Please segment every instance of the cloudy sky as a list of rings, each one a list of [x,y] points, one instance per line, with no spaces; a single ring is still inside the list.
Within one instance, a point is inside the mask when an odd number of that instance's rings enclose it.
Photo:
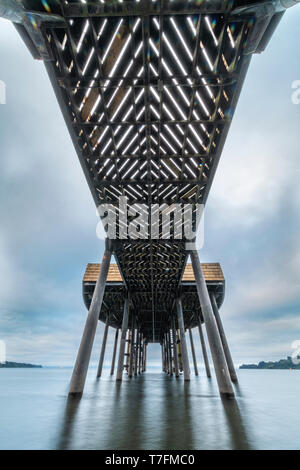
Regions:
[[[103,243],[96,238],[97,218],[93,202],[42,63],[33,60],[12,25],[0,19],[0,79],[6,83],[7,103],[0,106],[0,337],[7,344],[7,360],[29,361],[46,365],[72,365],[75,359],[86,316],[81,294],[81,281],[87,262],[98,262],[103,252]],[[266,51],[261,55],[254,56],[207,204],[205,220],[205,244],[200,253],[203,262],[221,262],[226,280],[226,297],[221,312],[235,363],[283,358],[291,353],[291,342],[300,338],[300,155],[299,151],[300,107],[292,103],[292,81],[300,80],[299,33],[300,7],[295,7],[287,12]],[[99,354],[103,327],[99,325],[92,360],[96,362]],[[158,348],[152,347],[148,359],[159,359]],[[112,332],[109,336],[109,350],[112,342]],[[200,360],[199,342],[195,339]]]

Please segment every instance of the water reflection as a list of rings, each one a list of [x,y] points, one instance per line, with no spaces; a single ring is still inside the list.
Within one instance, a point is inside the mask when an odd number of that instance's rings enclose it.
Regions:
[[[220,399],[215,384],[203,377],[196,377],[189,383],[185,383],[182,379],[176,380],[165,375],[166,374],[147,373],[131,380],[125,378],[122,383],[116,383],[113,378],[107,377],[92,383],[81,400],[67,399],[59,440],[57,445],[59,449],[174,449],[246,449],[250,448],[245,425],[237,400]]]
[[[240,411],[238,403],[235,399],[230,400],[222,398],[223,405],[228,424],[228,429],[230,433],[231,439],[231,448],[238,450],[250,450],[250,444],[248,439],[246,430]]]
[[[76,415],[80,405],[80,398],[67,398],[63,419],[63,422],[60,433],[57,446],[58,449],[67,449],[71,441],[72,435],[72,430],[74,426]]]
[[[193,449],[194,447],[192,415],[190,395],[190,383],[186,382],[178,382],[174,384],[172,378],[166,377],[166,379],[163,383],[163,400],[164,404],[163,411],[160,422],[161,430],[160,448],[165,449]]]

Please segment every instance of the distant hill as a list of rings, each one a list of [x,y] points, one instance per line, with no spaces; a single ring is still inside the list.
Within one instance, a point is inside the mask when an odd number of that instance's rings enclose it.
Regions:
[[[241,369],[293,369],[300,369],[300,364],[294,364],[291,357],[289,356],[288,355],[287,359],[282,359],[278,361],[273,362],[271,361],[267,361],[269,362],[262,361],[257,364],[243,364],[238,368]]]
[[[40,365],[36,365],[24,363],[10,362],[5,361],[7,362],[3,363],[0,363],[0,368],[42,368],[42,366]]]

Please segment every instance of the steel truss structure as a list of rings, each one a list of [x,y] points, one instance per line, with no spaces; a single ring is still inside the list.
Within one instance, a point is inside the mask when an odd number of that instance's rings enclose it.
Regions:
[[[182,279],[188,256],[184,238],[178,241],[174,235],[167,240],[163,239],[161,218],[157,223],[158,237],[134,240],[122,237],[121,215],[118,206],[119,196],[126,197],[129,205],[147,209],[155,204],[162,210],[177,204],[190,204],[195,219],[196,205],[206,202],[252,55],[264,49],[286,9],[298,2],[291,0],[281,0],[254,2],[243,0],[135,0],[45,0],[41,1],[21,0],[0,0],[0,15],[12,20],[33,56],[44,61],[50,79],[96,205],[111,204],[117,209],[117,239],[111,247],[123,279],[116,297],[112,286],[108,286],[106,294],[110,306],[112,295],[120,313],[123,308],[120,296],[130,294],[129,311],[135,312],[139,330],[147,341],[163,343],[168,326],[166,322],[176,307],[174,303],[182,291]],[[186,292],[188,300],[178,305],[179,319],[182,304],[185,327],[195,326],[191,312],[202,311],[204,307],[196,296],[195,283]],[[123,315],[119,313],[112,322],[113,327],[121,327]],[[222,303],[224,289],[216,293],[217,305]]]

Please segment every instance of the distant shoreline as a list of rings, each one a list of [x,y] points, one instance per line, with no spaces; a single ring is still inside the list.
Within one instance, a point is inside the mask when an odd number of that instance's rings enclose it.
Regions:
[[[295,364],[290,356],[288,356],[287,359],[282,359],[278,361],[267,361],[269,362],[262,361],[257,364],[243,364],[238,368],[241,369],[258,369],[279,370],[289,369],[296,370],[300,370],[300,362],[299,364]]]
[[[5,363],[0,363],[0,368],[42,368],[42,365],[36,365],[27,363],[23,363],[11,362],[6,361]]]

